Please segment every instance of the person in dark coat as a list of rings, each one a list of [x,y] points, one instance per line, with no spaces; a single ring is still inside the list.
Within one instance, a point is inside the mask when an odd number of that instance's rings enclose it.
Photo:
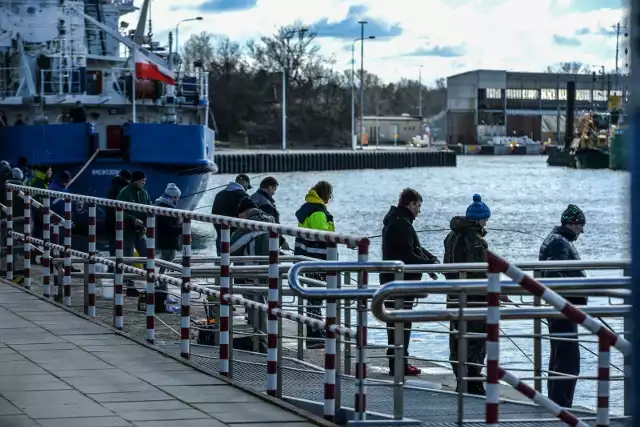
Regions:
[[[486,255],[488,246],[484,238],[486,231],[485,227],[491,215],[490,209],[482,200],[480,195],[474,194],[472,204],[468,206],[465,216],[457,216],[452,218],[450,225],[451,230],[445,239],[444,244],[445,250],[444,263],[475,263],[486,262]],[[486,356],[486,338],[467,338],[467,362],[474,365],[467,365],[464,376],[477,378],[482,376],[482,367],[476,365],[482,365]],[[451,333],[449,341],[451,364],[454,372],[458,377],[458,338],[457,333],[459,325],[457,321],[451,321],[450,326]],[[476,308],[486,306],[486,295],[473,295],[467,295],[468,307]],[[471,333],[486,333],[486,322],[482,320],[467,322],[467,331]],[[468,381],[468,394],[485,395],[483,380]],[[448,294],[447,299],[447,308],[458,309],[458,294]],[[467,272],[466,279],[486,279],[486,272]],[[446,280],[456,280],[461,278],[459,273],[445,273]],[[456,390],[457,392],[462,382],[458,378]]]
[[[250,178],[245,174],[239,174],[235,179],[235,181],[228,184],[225,189],[216,194],[212,207],[211,214],[235,218],[237,218],[239,204],[246,198],[250,198],[246,191],[251,189]],[[220,224],[214,224],[216,235],[216,245],[217,253],[220,254],[221,228]],[[231,234],[235,231],[235,227],[230,229]]]
[[[439,259],[421,246],[418,236],[413,226],[413,222],[420,212],[423,199],[415,189],[407,188],[401,192],[397,207],[392,205],[383,221],[382,240],[382,252],[383,260],[390,260],[401,261],[407,264],[439,264]],[[404,323],[404,332],[405,376],[415,376],[421,373],[420,369],[409,364],[407,360],[411,334],[411,323]],[[387,325],[388,345],[394,345],[395,336],[393,322]],[[394,376],[394,349],[390,348],[387,352],[390,374]],[[394,273],[380,273],[380,285],[388,283],[394,280]],[[422,279],[422,273],[408,273],[404,275],[404,280],[418,281]],[[414,297],[404,297],[404,309],[412,309]],[[394,302],[386,302],[387,307],[394,307]],[[434,280],[438,277],[432,272],[431,276]]]
[[[181,250],[182,222],[181,218],[172,217],[164,215],[156,215],[156,237],[155,244],[161,260],[172,262],[175,257],[177,252]],[[173,183],[169,183],[164,192],[155,202],[155,206],[176,209],[179,200],[181,196],[181,190]],[[158,273],[163,274],[167,268],[161,266]],[[162,283],[159,287],[166,289],[166,284]]]
[[[83,123],[87,121],[87,114],[85,109],[81,101],[77,101],[75,107],[72,108],[69,113],[70,118],[73,123]]]
[[[251,198],[261,211],[274,218],[276,224],[280,224],[280,215],[275,203],[274,196],[277,190],[279,183],[274,177],[268,176],[261,181],[259,189],[251,196]],[[282,234],[280,237],[280,247],[284,250],[292,250]]]
[[[539,254],[539,261],[568,261],[580,259],[574,243],[583,232],[586,221],[585,213],[577,206],[571,203],[561,215],[561,225],[554,228],[542,243]],[[577,325],[569,319],[548,319],[549,333],[551,337],[559,335],[563,340],[550,339],[550,348],[549,371],[575,376],[580,375],[580,349],[578,341]],[[563,379],[557,380],[549,379],[547,383],[548,387],[548,397],[560,406],[567,408],[572,407],[573,400],[577,379]],[[586,277],[586,271],[571,269],[558,271],[542,271],[542,278],[573,278]],[[565,297],[569,302],[575,305],[587,305],[587,297]],[[565,340],[568,338],[576,341]]]
[[[131,179],[131,173],[127,170],[121,170],[118,175],[112,178],[112,184],[107,193],[107,199],[112,200],[117,200],[120,191],[130,183]],[[115,215],[115,208],[106,208],[105,223],[104,227],[106,236],[109,246],[110,256],[115,256],[115,222],[116,224]]]

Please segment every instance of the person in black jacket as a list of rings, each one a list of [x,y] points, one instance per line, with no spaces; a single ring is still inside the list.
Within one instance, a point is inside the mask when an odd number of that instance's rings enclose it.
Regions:
[[[159,259],[171,262],[175,258],[177,251],[181,251],[182,221],[180,218],[172,217],[164,215],[156,215],[156,236],[155,243],[156,249],[159,253]],[[181,193],[180,189],[173,183],[169,183],[164,192],[155,202],[155,206],[176,209]],[[158,289],[166,289],[166,284],[160,283]],[[161,266],[158,273],[163,274],[166,268]]]
[[[273,197],[277,190],[279,183],[274,177],[268,176],[261,181],[259,189],[251,196],[251,198],[261,211],[274,218],[276,224],[280,224],[280,215]],[[285,238],[281,234],[280,239],[280,247],[284,250],[289,250],[291,249]]]
[[[561,225],[555,227],[542,243],[539,254],[539,261],[556,261],[579,260],[580,258],[573,242],[583,233],[586,222],[586,218],[583,211],[571,203],[561,215]],[[564,318],[560,319],[549,319],[548,324],[550,336],[558,335],[564,340],[550,340],[551,345],[549,365],[549,371],[575,376],[580,375],[580,350],[578,341],[577,325],[570,320]],[[555,380],[549,379],[548,384],[548,397],[560,406],[568,408],[572,406],[577,379],[565,379]],[[545,278],[572,277],[586,277],[585,271],[572,269],[559,271],[543,271],[541,276]],[[565,297],[569,302],[575,305],[587,305],[587,297]],[[568,338],[576,341],[565,340]]]
[[[130,183],[131,177],[131,173],[127,170],[121,170],[118,175],[112,178],[112,184],[107,193],[107,199],[116,200],[120,191]],[[105,218],[105,232],[109,246],[110,256],[115,256],[115,225],[116,221],[115,216],[115,208],[107,208]]]
[[[250,197],[246,191],[252,188],[249,176],[245,174],[240,174],[236,177],[234,182],[230,182],[226,187],[215,196],[211,212],[212,215],[217,215],[236,218],[238,217],[238,208],[243,200]],[[220,224],[214,224],[216,235],[216,245],[217,253],[220,254],[221,228]],[[231,227],[230,231],[231,235],[235,229]]]
[[[383,260],[392,260],[401,261],[407,264],[434,264],[439,263],[438,258],[422,247],[417,234],[413,226],[413,222],[420,212],[423,198],[415,189],[407,188],[401,192],[397,208],[392,205],[383,222],[382,241],[382,250]],[[405,376],[415,376],[421,373],[420,369],[409,364],[407,359],[411,333],[411,323],[404,323]],[[387,325],[388,345],[394,345],[394,324],[391,323]],[[393,357],[394,349],[388,349],[387,354],[389,362],[390,375],[394,375],[394,362]],[[380,283],[384,284],[394,280],[394,273],[380,273]],[[422,273],[408,273],[404,275],[404,280],[418,281],[422,279]],[[411,309],[414,301],[414,297],[404,297],[404,309]],[[394,302],[386,302],[387,306],[393,307]],[[435,280],[437,277],[434,272],[429,275]]]

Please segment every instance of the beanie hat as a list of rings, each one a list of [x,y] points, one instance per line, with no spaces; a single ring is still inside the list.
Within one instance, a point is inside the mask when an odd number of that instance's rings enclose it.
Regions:
[[[181,190],[177,187],[175,183],[169,183],[166,188],[164,192],[165,195],[172,198],[180,198],[181,194]]]
[[[66,171],[61,171],[58,177],[58,181],[61,183],[68,183],[71,181],[71,177],[70,173]]]
[[[119,172],[118,176],[124,179],[125,180],[131,180],[132,176],[131,172],[127,171],[129,170],[124,169]]]
[[[134,171],[131,175],[131,181],[133,182],[145,179],[146,177],[145,173],[142,171]]]
[[[478,221],[483,220],[488,220],[491,216],[491,212],[489,208],[482,200],[480,194],[473,194],[473,203],[469,205],[466,211],[466,218],[470,220]]]
[[[257,206],[255,202],[250,198],[246,197],[241,200],[241,201],[238,206],[238,210],[237,214],[239,215],[241,213],[246,211],[247,210],[257,208]]]
[[[577,206],[570,203],[562,214],[561,219],[562,224],[575,224],[586,225],[586,218],[583,211]]]
[[[0,161],[0,166],[6,166],[10,167],[11,166],[9,162],[5,160],[1,160],[3,161]]]
[[[19,181],[23,181],[24,179],[24,175],[21,169],[17,168],[13,168],[12,171],[12,178],[15,180]]]

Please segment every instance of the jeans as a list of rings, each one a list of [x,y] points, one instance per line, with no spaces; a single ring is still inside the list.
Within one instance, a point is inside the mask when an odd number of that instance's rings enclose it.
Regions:
[[[575,341],[555,340],[551,338],[550,351],[549,370],[564,374],[576,376],[580,374],[580,352],[579,343]],[[560,406],[568,408],[572,407],[573,399],[577,381],[576,379],[564,379],[554,380],[552,379],[547,381],[548,397]],[[568,319],[549,319],[548,323],[550,335],[561,334],[558,338],[571,339],[577,339],[577,325]],[[550,376],[558,376],[560,375],[549,372]]]
[[[406,372],[408,365],[408,355],[409,357],[408,349],[410,342],[411,335],[411,331],[412,323],[404,323],[404,335],[403,339],[404,353],[405,358],[404,361],[404,368]],[[394,360],[395,350],[392,348],[388,348],[386,352],[388,359],[390,374],[394,376],[395,368],[395,358]],[[395,323],[388,323],[387,326],[388,345],[395,345]]]
[[[464,377],[482,377],[482,366],[476,366],[484,364],[486,354],[486,339],[482,337],[477,338],[467,338],[467,363],[466,368],[463,372]],[[452,367],[456,376],[458,376],[458,363],[452,363],[458,361],[458,343],[459,341],[457,333],[451,334],[449,339],[450,357]],[[467,321],[467,333],[486,333],[486,322],[481,320],[476,321]],[[476,394],[482,394],[477,392],[483,388],[483,380],[470,380],[467,384],[469,393]],[[450,322],[450,331],[454,330],[458,331],[459,326],[457,320]],[[460,380],[456,381],[460,386]]]
[[[147,252],[146,236],[139,234],[125,234],[123,240],[123,257],[134,257],[134,251],[138,252],[139,256],[145,257]]]

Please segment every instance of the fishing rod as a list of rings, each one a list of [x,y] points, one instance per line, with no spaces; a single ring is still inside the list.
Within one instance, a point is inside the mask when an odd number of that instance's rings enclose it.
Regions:
[[[496,228],[485,228],[489,231],[506,232],[518,233],[531,236],[542,239],[545,238],[536,234],[519,230],[512,229]],[[429,229],[417,230],[416,233],[438,232],[447,231],[451,231],[450,228],[441,228],[437,229]],[[368,239],[380,238],[384,235],[380,234],[379,235],[367,236]]]
[[[195,192],[185,196],[182,196],[181,199],[184,199],[196,195],[219,189],[220,189],[227,186],[229,184],[225,184],[221,185],[210,188],[197,192]],[[264,173],[249,178],[251,180],[262,177],[263,176],[268,175],[268,173]],[[207,206],[205,206],[197,208],[196,209],[213,206],[211,205]]]

